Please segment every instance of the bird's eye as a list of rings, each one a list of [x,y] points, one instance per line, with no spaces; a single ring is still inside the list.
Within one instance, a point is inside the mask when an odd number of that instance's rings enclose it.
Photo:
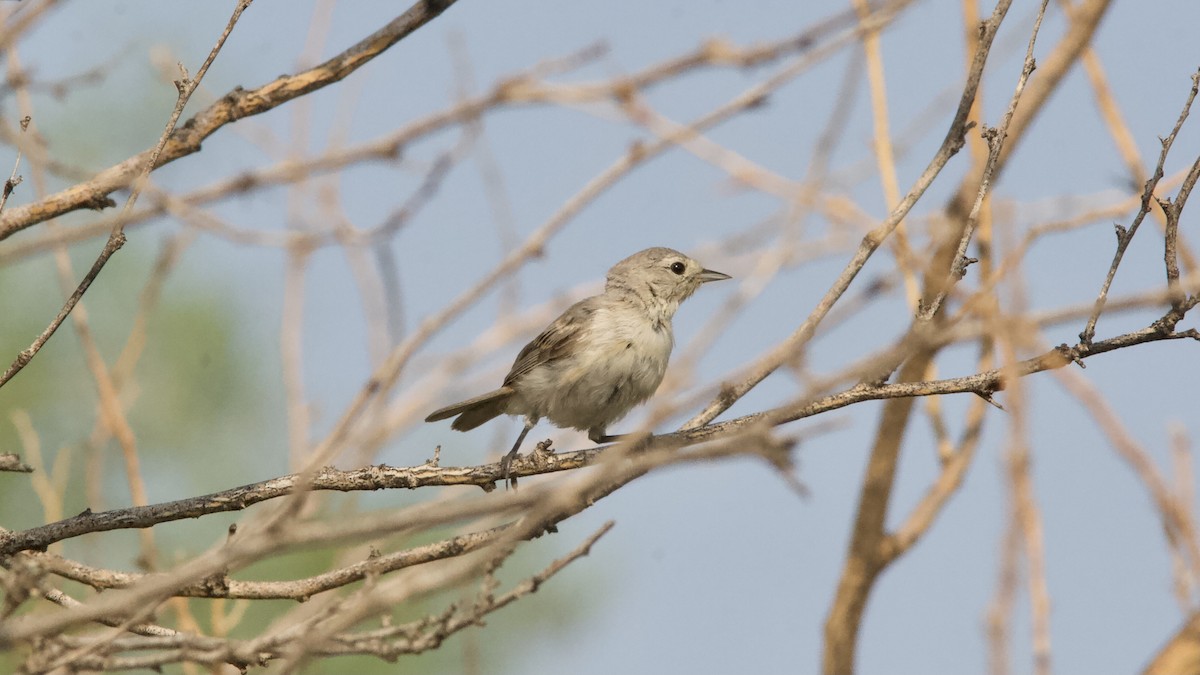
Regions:
[[[671,264],[669,269],[677,275],[682,275],[686,268],[685,263],[678,261]]]

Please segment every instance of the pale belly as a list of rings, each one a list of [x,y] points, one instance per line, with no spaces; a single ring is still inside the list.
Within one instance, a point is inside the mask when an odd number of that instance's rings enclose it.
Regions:
[[[604,430],[654,393],[664,377],[673,342],[669,323],[657,330],[647,321],[606,322],[608,330],[592,331],[574,355],[528,373],[519,386],[521,401],[514,401],[508,412],[547,418],[557,426],[574,428],[583,431]]]

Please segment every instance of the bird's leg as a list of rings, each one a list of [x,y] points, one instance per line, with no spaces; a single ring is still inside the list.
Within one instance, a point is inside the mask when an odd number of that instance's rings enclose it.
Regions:
[[[523,441],[536,422],[533,418],[527,417],[523,428],[511,450],[501,459],[500,464],[501,475],[506,482],[506,485],[511,483],[515,488],[516,482],[515,478],[510,479],[510,471],[512,462],[517,455],[519,449]]]

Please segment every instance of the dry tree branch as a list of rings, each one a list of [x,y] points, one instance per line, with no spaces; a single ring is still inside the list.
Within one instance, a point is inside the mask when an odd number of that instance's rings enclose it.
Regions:
[[[1009,519],[1005,527],[1000,547],[1000,562],[996,587],[985,616],[985,628],[987,643],[989,672],[993,675],[1008,675],[1010,671],[1009,655],[1010,651],[1010,619],[1015,603],[1020,573],[1020,529],[1018,520],[1014,517]]]
[[[148,637],[168,637],[178,634],[176,630],[149,623],[142,623],[125,626],[124,621],[116,618],[102,617],[96,621],[100,624],[115,628],[119,627],[132,633]],[[81,602],[60,590],[51,588],[44,588],[40,591],[48,601],[61,606],[65,609],[70,610],[84,606]]]
[[[6,11],[0,24],[0,49],[7,49],[14,40],[22,35],[48,10],[58,4],[58,0],[44,0],[40,2],[21,3],[18,8],[11,11]]]
[[[473,605],[464,608],[453,604],[444,611],[412,622],[356,632],[332,634],[319,643],[307,640],[303,641],[306,656],[370,655],[390,661],[407,654],[418,654],[438,647],[450,636],[482,623],[483,618],[534,592],[568,565],[589,554],[592,546],[614,526],[610,520],[569,552],[498,596],[492,594],[488,585]],[[288,643],[280,640],[236,640],[178,633],[172,636],[154,637],[125,637],[113,640],[104,645],[108,651],[102,655],[83,657],[73,662],[77,667],[113,671],[156,667],[181,662],[212,664],[228,663],[244,668],[249,665],[264,665],[273,660],[289,656]],[[53,642],[65,648],[80,648],[95,645],[97,641],[92,637],[58,636]],[[141,656],[113,656],[119,652],[154,651]]]
[[[29,480],[30,488],[40,504],[43,519],[52,522],[63,519],[64,513],[63,503],[67,490],[68,475],[65,470],[69,466],[71,452],[62,452],[57,455],[53,464],[48,467],[43,455],[40,438],[27,411],[22,408],[11,412],[10,419],[33,473]]]
[[[1195,475],[1190,440],[1182,424],[1174,423],[1169,425],[1171,457],[1171,471],[1175,477],[1172,496],[1181,509],[1181,513],[1187,518],[1193,539],[1186,541],[1177,540],[1170,543],[1171,547],[1173,586],[1181,609],[1185,612],[1189,612],[1196,608],[1195,590],[1200,582],[1200,572],[1188,568],[1185,561],[1185,550],[1200,548],[1200,544],[1197,540],[1200,536],[1195,525],[1195,519],[1192,514],[1195,503],[1195,493],[1191,477]]]
[[[134,434],[118,396],[118,390],[98,346],[84,305],[81,300],[70,315],[77,336],[83,350],[86,365],[94,381],[99,399],[98,406],[97,426],[118,439],[121,450],[128,487],[134,505],[146,505],[148,501]],[[8,55],[9,80],[17,80],[15,95],[24,120],[31,120],[33,116],[33,103],[28,89],[10,73],[21,68],[17,47],[11,46]],[[55,246],[53,256],[60,286],[64,294],[69,295],[75,286],[75,273],[65,245],[60,243]],[[47,192],[46,167],[37,159],[30,161],[34,191],[37,198],[43,198]],[[148,530],[139,533],[142,548],[138,558],[148,567],[153,567],[156,555],[152,532]],[[30,134],[33,147],[39,148],[30,158],[40,158],[47,155],[41,136],[35,130]],[[58,224],[52,220],[47,222],[47,232],[58,235]],[[56,497],[61,514],[61,490]]]
[[[971,466],[981,439],[989,401],[978,395],[971,403],[967,413],[964,428],[957,442],[952,443],[939,397],[926,397],[925,412],[934,431],[937,455],[941,463],[941,470],[920,500],[911,510],[900,526],[885,536],[881,543],[881,556],[887,561],[901,556],[929,530],[950,499],[962,486],[966,473]],[[978,336],[979,350],[976,367],[982,370],[991,369],[993,362],[995,329],[1001,322],[998,299],[989,293],[980,302],[981,307],[976,312],[984,329]],[[980,277],[988,278],[995,267],[992,233],[991,195],[986,195],[981,205],[976,241]],[[978,34],[970,29],[980,23],[976,2],[963,2],[963,22],[971,46],[966,53],[973,53]],[[973,163],[986,163],[989,152],[987,143],[982,136],[970,136],[968,140],[968,150]],[[971,114],[979,115],[983,105],[982,96],[976,96]],[[936,365],[931,364],[927,372],[936,373]]]
[[[475,551],[490,543],[511,525],[503,525],[388,554],[371,555],[366,560],[305,578],[286,581],[246,581],[231,579],[226,575],[206,579],[200,583],[179,587],[174,594],[185,597],[243,599],[288,599],[304,601],[316,595],[366,579],[408,567],[457,556]],[[27,553],[50,573],[87,585],[97,590],[128,588],[145,580],[152,575],[95,568],[51,553]]]
[[[1081,341],[1087,343],[1094,337],[1096,324],[1103,311],[1108,292],[1127,247],[1154,203],[1154,192],[1163,175],[1164,163],[1178,133],[1188,117],[1192,103],[1200,90],[1200,70],[1192,78],[1192,86],[1175,125],[1169,135],[1161,140],[1161,151],[1154,171],[1144,186],[1141,207],[1128,228],[1116,225],[1117,247],[1108,272],[1097,297],[1093,311],[1080,335]],[[1190,184],[1186,179],[1179,196],[1185,201],[1196,178],[1197,170],[1200,166],[1200,158],[1193,166]],[[1175,237],[1171,235],[1168,227],[1169,256],[1174,254]],[[1171,261],[1170,257],[1167,262],[1169,276]],[[1178,271],[1176,262],[1175,273],[1177,278]],[[1176,213],[1176,228],[1178,218]]]
[[[1191,578],[1200,578],[1200,538],[1188,504],[1180,500],[1172,490],[1169,480],[1156,468],[1150,455],[1120,421],[1119,417],[1105,399],[1099,390],[1079,373],[1069,369],[1056,372],[1056,378],[1073,398],[1089,413],[1097,427],[1108,439],[1114,450],[1128,464],[1145,488],[1158,513],[1169,549],[1178,551]]]
[[[547,242],[560,231],[584,208],[636,168],[678,144],[687,136],[730,119],[737,113],[761,104],[768,94],[812,67],[816,61],[861,30],[874,25],[883,25],[891,21],[912,0],[899,0],[879,10],[875,23],[863,21],[849,35],[839,35],[831,40],[832,45],[814,45],[811,40],[800,41],[813,54],[799,57],[792,63],[694,121],[679,135],[633,146],[623,156],[592,179],[526,238],[525,242],[506,256],[498,265],[436,313],[423,320],[413,334],[395,348],[384,362],[374,370],[364,386],[346,408],[332,429],[311,453],[308,466],[310,471],[330,461],[349,437],[352,429],[375,398],[390,391],[414,354],[424,343],[486,294],[497,287],[497,282],[516,271],[530,259],[541,254]],[[624,88],[619,88],[612,93],[619,97]]]
[[[18,148],[14,162],[13,169],[8,179],[6,179],[0,192],[0,213],[2,213],[7,203],[8,199],[17,185],[22,181],[22,178],[17,172],[20,166],[21,158],[21,152]],[[26,130],[30,121],[27,116],[20,121],[20,127],[22,131]]]
[[[1159,340],[1200,337],[1193,331],[1175,332],[1175,324],[1197,303],[1186,296],[1192,280],[1172,272],[1172,235],[1168,227],[1167,274],[1172,311],[1148,328],[1094,343],[1087,340],[996,369],[983,360],[972,376],[936,380],[930,369],[892,385],[871,377],[831,394],[828,390],[854,381],[845,374],[785,405],[717,424],[711,423],[728,405],[682,431],[611,447],[556,454],[544,447],[514,464],[514,474],[523,477],[595,466],[587,472],[573,472],[510,495],[446,501],[426,508],[366,518],[348,530],[337,523],[312,523],[296,517],[300,500],[289,500],[274,518],[252,520],[225,545],[163,574],[131,575],[90,567],[33,550],[83,533],[128,528],[148,528],[164,522],[233,510],[311,490],[365,490],[468,484],[490,490],[500,475],[494,464],[475,467],[374,467],[344,472],[320,468],[202,497],[79,516],[22,532],[0,531],[0,561],[43,565],[43,571],[116,592],[68,609],[66,618],[25,620],[0,627],[0,643],[45,641],[51,648],[29,660],[46,667],[115,669],[185,662],[246,665],[284,658],[286,668],[302,668],[310,656],[371,653],[384,659],[437,647],[447,636],[476,623],[505,597],[491,599],[490,571],[523,540],[538,535],[647,472],[676,462],[755,453],[788,473],[790,441],[771,437],[773,427],[859,402],[966,392],[989,398],[1019,377],[1081,361],[1094,355]],[[276,631],[248,641],[186,634],[147,639],[109,631],[97,637],[61,633],[92,620],[127,629],[170,597],[249,598],[305,598],[325,593],[301,622],[280,621]],[[346,564],[316,576],[292,581],[242,582],[228,576],[249,564],[299,547],[369,539],[456,522],[486,513],[515,521],[432,544]],[[443,123],[469,125],[486,111],[507,103],[621,100],[651,81],[637,77],[580,87],[542,83],[523,76],[472,102],[462,102],[442,116]],[[418,348],[457,313],[450,310],[434,317],[376,369],[335,430],[319,448],[312,466],[328,460],[353,440],[388,432],[375,418],[370,429],[354,417],[360,403],[380,404]],[[942,473],[901,528],[878,541],[881,566],[904,553],[928,528],[966,473],[982,421],[982,411],[968,425],[957,451],[946,456]],[[454,302],[459,309],[481,298],[490,285],[541,252],[549,237],[590,200],[651,156],[639,145],[574,197],[522,246],[515,246],[496,270]],[[406,625],[349,633],[390,603],[480,576],[485,575],[475,608],[449,611]],[[758,364],[783,354],[759,379],[795,358],[819,329],[828,327],[832,305],[854,299],[844,296],[858,271],[905,217],[906,210],[880,226],[860,244],[857,268],[847,266],[842,290],[826,294],[830,306],[808,318],[809,334],[779,347]],[[394,227],[363,231],[338,228],[268,240],[266,232],[242,232],[253,243],[287,247],[313,245],[361,246],[388,239]],[[936,349],[975,330],[977,340],[997,314],[968,310],[965,304],[955,333],[908,335],[877,364]],[[702,127],[721,120],[716,111],[689,125],[674,125],[659,133],[661,148],[703,146]],[[741,58],[715,40],[695,63],[710,64]],[[978,209],[955,239],[962,249],[955,262],[964,261]],[[951,127],[942,150],[957,131],[959,147],[969,127],[969,111]],[[806,67],[800,58],[770,80],[776,86]],[[180,214],[183,197],[155,196],[168,212]],[[738,100],[750,106],[765,98],[768,87]],[[319,159],[301,163],[298,173],[318,171]],[[930,296],[943,305],[952,281]],[[357,582],[364,587],[350,593],[326,593]],[[1146,303],[1165,296],[1156,292],[1129,302]],[[877,26],[890,21],[890,14],[878,12]],[[128,656],[121,654],[145,649],[156,653]],[[987,183],[973,194],[985,200]],[[540,574],[526,581],[535,591]],[[395,157],[407,139],[392,146]],[[853,36],[873,25],[866,20]],[[743,110],[731,101],[729,114]],[[974,316],[981,328],[962,320]],[[997,154],[986,163],[998,168]],[[809,52],[810,42],[795,48]]]
[[[1168,199],[1157,199],[1165,217],[1164,230],[1164,257],[1167,291],[1170,297],[1173,312],[1179,312],[1188,300],[1186,294],[1181,287],[1179,266],[1180,246],[1179,222],[1182,211],[1191,192],[1200,176],[1200,156],[1198,156],[1189,170],[1173,202]],[[1200,71],[1193,78],[1194,83],[1200,78]],[[1193,93],[1197,89],[1193,84]],[[1186,254],[1187,248],[1182,249]]]
[[[977,228],[985,200],[989,193],[1001,152],[1007,140],[1008,131],[1030,76],[1036,67],[1033,50],[1048,3],[1044,0],[1040,8],[1031,33],[1021,73],[1007,109],[998,128],[982,127],[981,134],[988,146],[988,154],[985,160],[977,194],[965,222],[946,277],[930,289],[927,284],[925,297],[934,296],[918,310],[918,320],[930,322],[940,310],[943,302],[956,281],[961,280],[965,275],[967,267],[977,261],[966,257],[967,250]],[[940,272],[940,268],[934,268],[934,273]]]
[[[1121,111],[1095,47],[1089,44],[1083,51],[1080,59],[1093,91],[1099,113],[1109,131],[1111,137],[1129,172],[1132,183],[1143,186],[1148,178],[1133,134]],[[1188,246],[1184,244],[1181,250],[1186,268],[1190,270],[1196,269],[1197,265],[1195,258]],[[1154,214],[1164,229],[1164,233],[1169,235],[1165,213],[1159,210]],[[1070,0],[1058,0],[1064,11],[1070,17],[1075,10]]]
[[[883,556],[885,537],[884,520],[894,477],[900,442],[911,408],[911,399],[884,408],[865,478],[848,553],[833,603],[826,618],[822,664],[823,673],[850,673],[854,668],[854,655],[866,600],[878,576],[887,563]],[[991,46],[1011,3],[1002,0],[997,2],[990,18],[981,24],[971,64],[953,123],[938,155],[951,148],[949,144],[954,138],[954,151],[960,149],[969,128],[966,117],[972,110]],[[923,358],[911,359],[900,373],[899,381],[921,380],[931,361],[924,352]],[[930,280],[926,279],[926,297],[937,297],[938,288],[930,289]],[[913,328],[925,326],[929,321],[913,321]],[[930,274],[940,281],[936,270]],[[923,307],[918,312],[918,319],[924,314]]]
[[[169,136],[159,152],[148,150],[103,171],[90,180],[73,186],[42,201],[9,211],[0,220],[0,240],[33,225],[74,210],[103,208],[113,205],[107,194],[131,185],[144,167],[158,168],[172,161],[199,151],[202,141],[224,126],[244,117],[260,114],[298,97],[341,80],[384,51],[438,16],[457,0],[422,0],[374,33],[318,66],[294,75],[281,77],[254,90],[235,89],[196,115]]]
[[[183,77],[175,83],[178,91],[175,107],[155,148],[149,152],[144,163],[133,163],[129,167],[133,181],[133,188],[122,210],[122,215],[127,215],[132,209],[141,191],[141,185],[163,155],[165,149],[186,104],[233,29],[242,12],[247,8],[252,0],[240,0],[227,26],[194,78],[187,77],[185,70]],[[125,244],[124,219],[118,219],[104,247],[90,269],[49,326],[36,338],[31,346],[19,353],[15,361],[0,377],[0,387],[8,382],[32,360],[74,308],[108,261]],[[19,218],[17,214],[10,210],[8,217]],[[20,212],[31,208],[27,206],[15,211]],[[0,240],[5,236],[0,225]],[[46,215],[43,220],[59,214]]]
[[[53,543],[92,532],[149,527],[165,522],[242,509],[252,505],[294,493],[300,487],[311,490],[353,491],[459,485],[471,485],[491,491],[502,477],[498,463],[464,467],[444,467],[428,464],[412,467],[374,466],[345,471],[325,467],[307,475],[293,474],[208,495],[147,506],[112,510],[99,513],[88,511],[59,522],[15,532],[0,532],[0,556],[24,550],[40,550]],[[1164,332],[1156,325],[1086,345],[1062,345],[1003,369],[997,368],[967,376],[937,380],[886,384],[861,383],[837,393],[810,400],[804,400],[704,427],[655,436],[649,448],[680,448],[711,441],[734,438],[756,428],[777,426],[866,401],[961,393],[971,393],[989,396],[1005,388],[1007,380],[1061,367],[1104,353],[1156,341],[1200,338],[1196,331]],[[513,464],[512,475],[522,477],[579,469],[592,463],[618,444],[563,453],[540,452],[518,458]]]
[[[1034,226],[1027,230],[1021,239],[992,270],[982,270],[981,279],[975,292],[963,301],[957,314],[948,320],[949,330],[957,330],[963,318],[981,311],[981,306],[992,303],[997,286],[1017,269],[1035,243],[1050,234],[1065,232],[1093,223],[1110,220],[1135,209],[1141,204],[1140,194],[1136,194],[1113,204],[1090,210],[1075,217],[1064,220],[1058,220]],[[1137,297],[1127,297],[1117,301],[1106,301],[1106,309],[1110,312],[1116,308],[1127,309],[1138,304],[1156,304],[1171,299],[1165,291],[1154,290]],[[1034,324],[1041,324],[1063,321],[1065,316],[1078,314],[1078,307],[1072,307],[1053,311],[1032,314]],[[1159,186],[1180,184],[1187,177],[1181,172],[1161,182]],[[1087,309],[1079,318],[1086,319],[1094,307],[1094,302],[1088,304]],[[1192,274],[1191,279],[1200,278]]]
[[[37,636],[56,635],[68,628],[118,613],[138,620],[172,595],[175,588],[244,567],[250,563],[295,547],[325,545],[389,534],[411,533],[480,516],[509,517],[520,513],[521,519],[492,544],[498,550],[554,529],[556,524],[592,506],[595,502],[656,467],[736,455],[756,454],[775,464],[784,462],[791,443],[775,441],[756,426],[719,443],[708,444],[689,453],[680,453],[675,446],[659,447],[629,456],[622,462],[605,462],[605,469],[575,475],[576,481],[538,485],[496,496],[482,496],[441,503],[423,503],[395,512],[365,514],[351,522],[316,523],[292,521],[283,526],[271,522],[240,530],[223,544],[163,575],[148,578],[142,583],[128,589],[106,592],[73,613],[24,616],[0,625],[0,646],[31,640]],[[454,564],[451,575],[460,579],[466,571]]]
[[[1050,97],[1056,91],[1069,70],[1077,61],[1086,47],[1091,44],[1100,23],[1113,0],[1086,0],[1075,7],[1068,15],[1070,21],[1067,31],[1047,56],[1038,62],[1038,78],[1032,81],[1023,98],[1024,104],[1014,117],[1008,131],[1006,144],[993,171],[993,181],[1000,176],[1013,152],[1018,148],[1027,131]],[[957,192],[945,209],[952,218],[963,218],[977,194],[983,167],[979,166],[971,169],[961,182]]]
[[[1051,662],[1049,613],[1050,601],[1045,569],[1045,551],[1042,518],[1033,487],[1029,438],[1029,414],[1030,404],[1025,383],[1017,382],[1011,395],[1006,397],[1009,404],[1010,417],[1005,461],[1010,513],[1015,535],[1020,542],[1026,564],[1026,580],[1028,591],[1033,638],[1034,669],[1037,675],[1049,675]],[[997,331],[1006,369],[1016,362],[1018,343],[1028,341],[1029,336],[1020,333],[1016,325],[1008,323]],[[1007,573],[1002,571],[998,597],[1008,582]],[[1070,372],[1061,368],[1057,373]]]
[[[823,670],[827,673],[853,672],[859,630],[868,595],[879,575],[889,562],[884,554],[888,540],[885,528],[885,521],[901,443],[911,410],[911,400],[906,399],[885,406],[878,427],[862,489],[849,550],[838,587],[825,624],[823,656]],[[991,46],[1011,3],[1001,0],[996,5],[990,18],[982,23],[974,55],[955,121],[960,126],[959,139],[960,146],[967,129],[966,117],[974,105],[975,96]],[[962,255],[949,259],[943,267],[936,260],[926,274],[923,306],[919,308],[909,333],[915,335],[928,332],[937,314],[925,312],[925,307],[939,307],[947,288],[955,279],[955,271],[964,263]],[[920,350],[905,361],[898,378],[900,383],[922,379],[932,363],[932,350]],[[1006,125],[1022,92],[1024,82],[1032,68],[1032,45],[1036,36],[1036,29],[1032,36],[1021,78],[1005,119]],[[1001,143],[989,147],[988,164],[995,164]],[[966,225],[957,247],[963,249],[974,225]],[[988,190],[980,188],[972,214],[977,218],[982,198]],[[890,362],[883,372],[890,374],[894,367]],[[1039,16],[1046,10],[1043,3]]]
[[[1143,675],[1175,675],[1179,673],[1191,673],[1200,671],[1200,613],[1193,613],[1184,623],[1176,634],[1167,641],[1142,671]]]
[[[71,616],[32,618],[0,629],[0,642],[29,639],[32,635],[56,633],[70,625],[122,613],[121,607],[146,607],[188,585],[197,583],[298,543],[329,543],[381,532],[409,531],[436,522],[449,522],[478,513],[502,513],[526,509],[524,532],[526,537],[583,510],[602,497],[657,466],[748,451],[762,454],[774,463],[782,459],[786,446],[773,450],[749,439],[758,438],[764,424],[778,424],[871,398],[951,393],[958,391],[994,391],[1003,387],[1004,379],[1068,364],[1089,356],[1145,342],[1189,336],[1163,333],[1152,328],[1087,345],[1060,348],[1041,356],[970,377],[924,383],[861,386],[814,403],[771,411],[770,416],[759,414],[685,433],[690,441],[723,439],[721,443],[705,445],[691,453],[679,454],[680,434],[657,438],[644,452],[626,456],[623,464],[604,463],[609,470],[590,474],[590,479],[570,490],[571,498],[547,500],[547,486],[538,486],[484,501],[416,507],[397,514],[383,514],[352,525],[292,525],[285,531],[266,530],[238,535],[225,547],[159,577],[149,577],[130,590],[107,593]],[[604,449],[557,455],[543,452],[522,459],[513,466],[519,476],[585,465]],[[98,514],[112,526],[147,526],[164,520],[149,518],[152,509],[183,504],[178,503]],[[474,471],[476,482],[485,475],[490,483],[500,479],[498,466],[462,469],[414,468],[427,471],[432,481],[463,480]],[[376,478],[393,476],[400,486],[411,487],[412,469],[390,473],[385,468],[373,467],[353,473],[364,480],[357,487],[364,489],[384,487]],[[37,529],[45,536],[45,527],[20,533],[3,533],[0,537],[3,552],[38,547]],[[245,503],[225,502],[230,495],[212,495],[222,511],[242,507]],[[78,533],[110,528],[78,527],[90,514],[74,518]],[[330,479],[346,478],[328,470]],[[192,507],[204,506],[193,500]],[[573,487],[565,484],[559,491]],[[40,541],[48,544],[54,537]]]
[[[973,126],[967,119],[999,21],[986,23],[980,47],[967,77],[957,110],[940,147],[912,188],[893,210],[887,219],[864,236],[855,254],[806,320],[782,343],[750,368],[750,374],[740,381],[724,385],[719,396],[703,410],[685,423],[683,429],[696,428],[709,423],[781,366],[796,357],[812,337],[820,323],[844,293],[878,247],[886,240],[928,188],[950,159],[962,148],[967,130]]]
[[[611,101],[620,91],[645,90],[702,67],[751,67],[775,61],[786,55],[811,51],[828,32],[855,24],[854,12],[846,10],[793,36],[768,43],[740,47],[719,41],[708,41],[690,53],[664,61],[633,74],[603,82],[559,85],[536,81],[539,76],[560,73],[566,67],[581,65],[577,56],[499,81],[490,91],[414,121],[377,139],[302,161],[288,160],[268,168],[245,172],[176,198],[194,206],[264,187],[297,181],[315,174],[328,172],[361,162],[395,160],[407,144],[455,124],[467,124],[492,109],[507,106],[574,101]],[[350,55],[391,46],[381,41],[401,39],[420,26],[408,24],[407,13],[326,63],[299,74],[280,79],[250,92],[236,89],[193,118],[163,152],[174,159],[197,151],[200,142],[224,125],[246,116],[262,113],[300,95],[331,84],[349,74]],[[15,211],[0,220],[0,239],[66,211],[109,206],[103,195],[126,186],[129,179],[118,179],[143,153],[99,173],[92,180],[50,197],[47,204],[18,219]],[[71,230],[63,239],[43,237],[0,252],[2,262],[42,252],[58,241],[75,242],[96,236],[113,227],[115,219],[88,224]],[[147,191],[153,206],[130,213],[125,222],[137,224],[171,211],[166,193]],[[288,246],[291,240],[270,232],[247,232],[248,243],[273,246]],[[312,247],[334,245],[338,240],[329,233],[294,233],[292,237],[308,237]],[[870,26],[890,19],[913,0],[894,0]],[[417,3],[411,11],[434,3]],[[402,36],[388,31],[407,30]],[[356,68],[366,61],[351,64]]]
[[[894,143],[889,125],[887,95],[879,30],[864,32],[862,43],[870,92],[874,131],[873,147],[885,205],[897,204],[900,200],[900,190],[896,170]],[[900,221],[889,241],[902,275],[906,300],[914,311],[919,297],[916,276],[917,272],[904,222]],[[852,4],[859,15],[865,18],[869,15],[869,7],[866,0],[853,0]]]

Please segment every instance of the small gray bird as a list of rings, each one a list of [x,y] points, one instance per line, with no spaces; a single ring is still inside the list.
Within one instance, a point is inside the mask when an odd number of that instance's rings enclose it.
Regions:
[[[424,421],[433,422],[457,416],[451,427],[459,431],[468,431],[502,414],[525,416],[525,425],[516,442],[501,463],[502,474],[507,480],[511,464],[528,432],[543,416],[558,426],[586,431],[591,441],[602,444],[619,438],[606,433],[607,427],[626,415],[633,407],[649,398],[662,382],[674,341],[671,321],[680,304],[706,282],[729,279],[729,275],[703,268],[698,262],[672,249],[658,247],[637,252],[609,269],[604,293],[576,302],[520,351],[501,388],[432,412]]]

